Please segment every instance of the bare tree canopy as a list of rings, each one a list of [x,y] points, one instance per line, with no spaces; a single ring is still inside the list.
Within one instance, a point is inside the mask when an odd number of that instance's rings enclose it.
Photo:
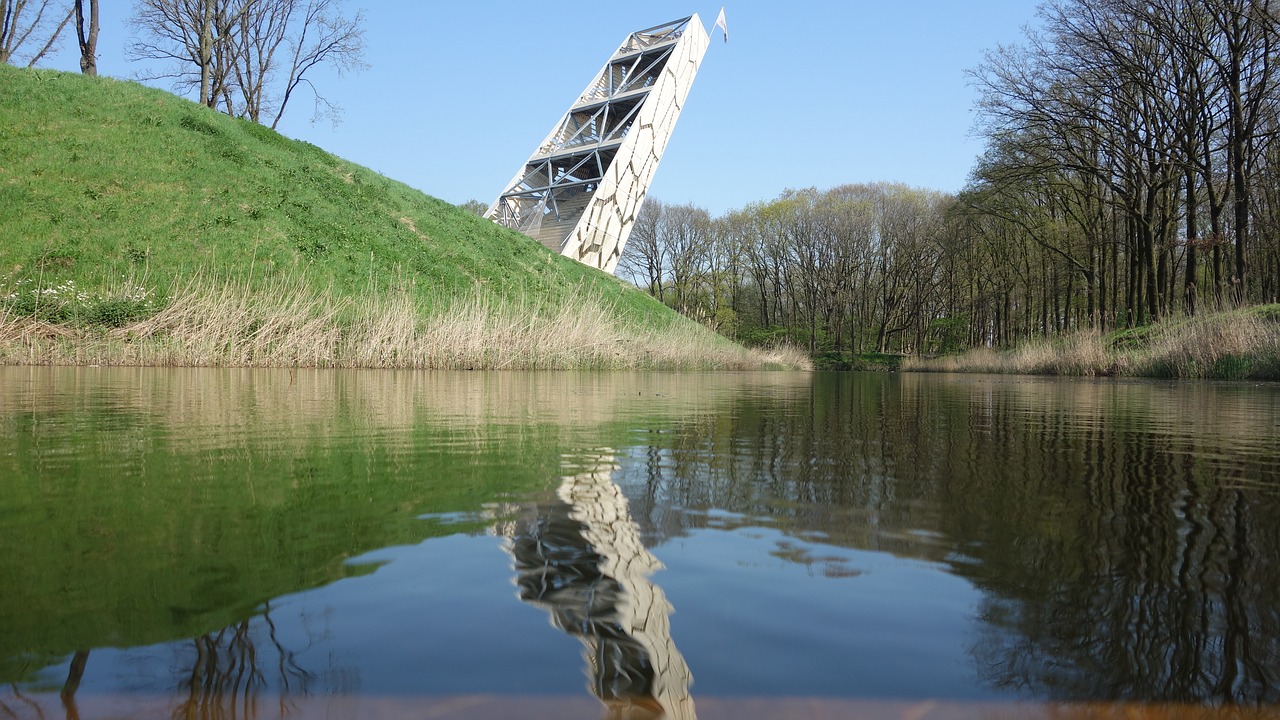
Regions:
[[[620,274],[681,313],[727,335],[750,342],[767,344],[783,340],[806,345],[811,352],[925,347],[939,341],[928,337],[937,318],[952,314],[941,288],[950,233],[946,217],[954,201],[949,195],[887,183],[845,185],[821,192],[813,188],[787,191],[772,201],[755,203],[721,218],[712,218],[706,210],[693,205],[669,205],[650,197],[642,208],[618,266]]]
[[[161,67],[142,73],[144,80],[170,79],[178,92],[196,93],[201,103],[234,115],[276,127],[297,90],[305,84],[316,98],[313,120],[326,117],[337,123],[341,110],[319,93],[308,74],[325,64],[338,73],[364,70],[364,19],[361,12],[347,18],[342,12],[342,0],[137,0],[132,23],[139,37],[127,48],[130,59],[157,61]]]
[[[458,205],[459,208],[473,215],[482,216],[487,212],[489,206],[481,201],[474,199],[470,199]]]
[[[628,242],[618,263],[618,275],[631,278],[636,285],[645,287],[651,295],[665,302],[665,283],[667,269],[666,248],[660,237],[665,236],[665,205],[656,198],[647,198],[641,207]]]
[[[35,43],[44,43],[26,59],[28,67],[32,66],[54,48],[62,31],[71,18],[72,12],[65,3],[48,0],[0,0],[0,62],[15,63],[16,57],[22,57],[23,47],[33,47]]]
[[[1044,31],[1028,33],[1025,45],[999,48],[972,74],[981,97],[978,107],[989,146],[963,205],[1048,250],[1048,288],[1043,305],[1061,317],[1068,313],[1056,298],[1083,283],[1090,324],[1141,325],[1176,312],[1195,313],[1205,287],[1215,308],[1280,297],[1280,250],[1274,227],[1280,111],[1276,90],[1280,82],[1280,9],[1273,0],[1050,0],[1040,7]],[[1053,326],[1042,312],[1041,328]]]

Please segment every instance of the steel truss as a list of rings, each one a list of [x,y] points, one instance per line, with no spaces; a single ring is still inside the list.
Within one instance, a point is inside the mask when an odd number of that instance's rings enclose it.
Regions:
[[[486,213],[486,217],[535,238],[551,249],[612,273],[708,43],[697,14],[630,34],[536,150]]]

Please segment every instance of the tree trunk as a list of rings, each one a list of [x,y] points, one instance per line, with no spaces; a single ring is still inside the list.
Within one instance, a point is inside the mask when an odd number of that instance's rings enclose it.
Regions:
[[[1143,233],[1143,243],[1144,253],[1143,262],[1146,267],[1145,282],[1147,322],[1156,322],[1159,318],[1159,289],[1158,278],[1155,270],[1157,262],[1154,234],[1148,226]]]
[[[213,37],[212,33],[213,25],[213,9],[212,0],[204,0],[201,4],[202,12],[198,51],[200,67],[201,84],[200,89],[200,102],[211,108],[215,108],[217,103],[217,95],[212,86]]]
[[[1142,262],[1145,270],[1146,322],[1156,322],[1159,318],[1159,279],[1157,272],[1156,223],[1155,224],[1158,190],[1150,179],[1147,186],[1145,207],[1140,221]],[[1148,173],[1149,178],[1157,177],[1157,171],[1153,164]]]
[[[1197,224],[1197,196],[1193,171],[1188,170],[1185,174],[1186,194],[1186,266],[1184,280],[1184,299],[1185,311],[1188,316],[1194,316],[1196,312],[1197,296],[1197,261],[1196,254],[1198,237]]]
[[[1063,315],[1062,326],[1063,330],[1069,332],[1072,328],[1071,316],[1072,310],[1072,302],[1074,291],[1074,282],[1075,272],[1067,272],[1067,283],[1063,308]]]
[[[81,53],[80,66],[83,74],[91,76],[97,76],[96,49],[99,31],[99,0],[89,0],[89,23],[86,31],[84,11],[84,0],[75,0],[74,7],[78,41]]]
[[[68,675],[60,694],[64,701],[71,700],[77,691],[81,682],[87,662],[90,650],[77,650],[74,655],[68,671]]]
[[[1231,280],[1233,301],[1237,306],[1243,304],[1245,296],[1245,246],[1248,230],[1249,191],[1247,185],[1246,155],[1249,150],[1249,140],[1246,134],[1245,111],[1242,90],[1242,71],[1239,50],[1236,46],[1241,30],[1239,24],[1241,17],[1233,17],[1234,31],[1229,47],[1230,57],[1227,81],[1227,90],[1230,95],[1228,109],[1230,114],[1229,147],[1228,156],[1233,187],[1234,221],[1234,266]]]
[[[1237,306],[1243,305],[1247,296],[1246,287],[1246,269],[1245,252],[1249,221],[1248,192],[1246,172],[1242,159],[1233,161],[1233,166],[1239,164],[1239,168],[1233,167],[1233,179],[1235,192],[1234,203],[1235,240],[1234,245],[1234,270],[1232,278],[1233,298]]]
[[[1131,328],[1141,326],[1145,321],[1144,307],[1142,295],[1142,266],[1141,253],[1135,238],[1132,257],[1129,263],[1130,267],[1129,283],[1126,289],[1127,305],[1127,311],[1126,326]]]

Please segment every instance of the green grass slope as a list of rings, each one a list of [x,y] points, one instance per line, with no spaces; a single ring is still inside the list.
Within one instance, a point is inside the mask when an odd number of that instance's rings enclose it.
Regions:
[[[527,298],[554,305],[590,293],[621,320],[660,327],[683,322],[675,313],[616,279],[552,253],[531,240],[303,142],[292,141],[263,126],[230,117],[156,89],[129,82],[49,71],[18,69],[0,63],[0,295],[19,300],[20,291],[69,287],[89,297],[105,288],[140,287],[160,299],[195,275],[268,289],[284,279],[321,292],[347,297],[404,291],[426,312],[458,295],[483,291],[499,299]]]

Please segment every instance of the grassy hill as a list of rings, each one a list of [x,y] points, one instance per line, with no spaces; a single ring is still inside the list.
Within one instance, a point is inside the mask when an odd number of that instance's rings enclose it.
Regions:
[[[91,362],[141,364],[278,364],[505,367],[752,367],[773,362],[706,332],[625,283],[552,253],[526,238],[310,145],[134,82],[0,66],[0,362]],[[498,341],[524,333],[536,347],[498,348]],[[664,360],[661,349],[678,342],[685,350]],[[462,338],[468,347],[445,349],[449,337]],[[693,358],[690,343],[710,352]],[[444,321],[462,323],[446,333]]]

